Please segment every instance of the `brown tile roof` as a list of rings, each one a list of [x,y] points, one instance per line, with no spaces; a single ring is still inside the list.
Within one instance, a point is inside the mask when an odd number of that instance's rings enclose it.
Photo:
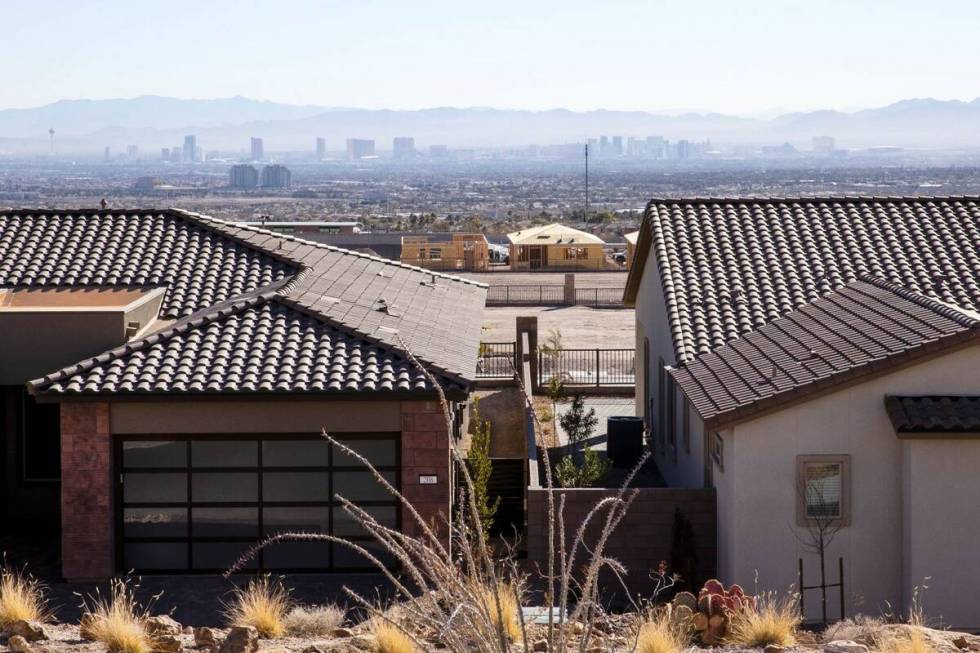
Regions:
[[[0,275],[15,265],[18,277],[0,277],[0,283],[26,283],[54,285],[165,285],[168,289],[167,315],[187,315],[173,328],[198,330],[238,304],[272,292],[278,310],[291,309],[349,337],[348,347],[385,349],[392,361],[403,360],[406,348],[450,384],[468,384],[475,376],[486,285],[253,227],[239,225],[176,209],[157,212],[88,212],[82,221],[65,213],[46,213],[44,246],[22,247],[25,240],[37,241],[24,231],[25,212],[0,214]],[[76,365],[31,383],[36,393],[63,392],[70,384],[53,387],[78,371]],[[138,365],[140,357],[125,349],[146,346],[142,343],[130,343],[116,352],[98,357],[98,365]],[[86,382],[76,379],[87,392],[115,392],[120,386],[108,383],[100,389],[87,381],[108,377],[109,368],[98,371],[86,363]],[[83,276],[61,274],[66,264],[99,272]],[[61,276],[36,277],[36,270],[53,266]],[[21,252],[17,263],[10,263],[1,252]],[[173,392],[184,391],[169,380],[160,381]],[[254,271],[265,265],[271,271],[265,276]],[[230,381],[227,391],[242,391]],[[73,261],[60,261],[70,251]],[[199,245],[188,250],[188,239]],[[182,342],[171,329],[166,333]],[[60,243],[74,244],[67,251]],[[293,388],[302,392],[302,382]]]
[[[980,397],[974,396],[886,396],[885,406],[898,436],[924,433],[963,434],[980,435]]]
[[[980,197],[927,197],[895,198],[825,197],[821,198],[751,199],[654,199],[648,205],[626,291],[627,303],[634,302],[647,256],[660,268],[676,361],[689,362],[868,273],[932,297],[973,310],[980,308]]]
[[[980,314],[964,311],[885,281],[866,276],[778,318],[670,372],[703,419],[713,427],[735,421],[808,393],[823,390],[974,338],[980,333]]]
[[[185,320],[169,329],[47,377],[43,392],[62,396],[109,393],[114,395],[236,393],[385,393],[432,389],[425,377],[405,357],[384,346],[379,346],[340,330],[311,315],[284,305],[276,292],[265,293],[237,301],[194,320]]]
[[[0,212],[0,286],[51,287],[80,286],[159,286],[167,288],[161,311],[163,317],[174,318],[185,316],[229,298],[295,274],[300,270],[282,258],[224,236],[220,231],[209,229],[172,211],[20,211]]]

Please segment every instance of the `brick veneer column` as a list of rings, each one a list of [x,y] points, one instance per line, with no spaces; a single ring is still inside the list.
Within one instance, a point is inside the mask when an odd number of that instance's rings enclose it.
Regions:
[[[112,450],[109,428],[109,405],[105,403],[79,402],[64,402],[61,406],[61,473],[62,573],[67,580],[87,580],[108,578],[114,574]]]
[[[441,526],[450,513],[450,496],[451,490],[449,440],[450,435],[438,402],[416,402],[401,403],[401,491],[427,523],[436,526],[444,538],[448,538],[448,531]],[[406,534],[419,535],[420,529],[406,507],[402,507],[402,529]],[[437,475],[438,483],[434,485],[419,485],[419,475]]]

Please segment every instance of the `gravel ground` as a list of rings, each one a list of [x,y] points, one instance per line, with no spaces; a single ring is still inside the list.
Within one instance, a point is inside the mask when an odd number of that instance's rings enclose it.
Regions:
[[[560,329],[564,348],[635,348],[635,313],[633,309],[597,309],[580,306],[568,307],[499,307],[486,308],[484,312],[482,340],[488,342],[508,342],[516,340],[515,319],[519,316],[534,316],[538,318],[539,340],[547,336],[551,329]]]

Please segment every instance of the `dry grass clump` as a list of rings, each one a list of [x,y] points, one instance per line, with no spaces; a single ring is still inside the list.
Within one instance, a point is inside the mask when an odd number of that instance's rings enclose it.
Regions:
[[[728,630],[727,642],[748,647],[762,647],[773,645],[788,647],[796,644],[796,632],[802,621],[798,608],[796,597],[778,598],[770,593],[757,598],[755,608],[736,612],[732,615]]]
[[[885,637],[886,625],[882,618],[863,615],[858,615],[852,618],[848,618],[830,625],[824,632],[821,638],[824,642],[839,640],[850,640],[875,648],[877,642],[883,641]]]
[[[486,609],[494,629],[506,633],[508,639],[512,642],[517,640],[522,634],[520,619],[520,605],[518,599],[518,591],[512,583],[500,582],[497,586],[496,597],[491,587],[484,587],[479,595]]]
[[[0,631],[4,630],[12,623],[20,620],[42,622],[48,620],[49,616],[43,586],[38,580],[20,571],[5,566],[0,569]]]
[[[334,630],[342,625],[346,614],[344,609],[335,605],[330,604],[319,606],[295,606],[287,613],[284,619],[285,633],[291,636],[303,637],[326,636],[331,635]]]
[[[412,640],[403,631],[393,624],[383,619],[377,619],[372,623],[371,632],[376,637],[376,647],[377,653],[416,653],[416,647]]]
[[[82,621],[85,625],[86,636],[103,644],[107,650],[116,653],[151,653],[154,648],[153,638],[146,630],[144,624],[149,615],[149,609],[141,607],[135,597],[135,587],[130,587],[125,580],[113,580],[110,586],[109,596],[105,597],[98,593],[83,600],[83,607]]]
[[[650,616],[641,626],[637,635],[636,648],[636,653],[678,653],[690,645],[689,629],[685,625],[672,618],[669,610],[660,609],[653,612]]]
[[[272,639],[282,637],[286,631],[286,618],[292,606],[288,592],[280,582],[271,580],[268,576],[249,581],[244,589],[239,588],[234,591],[231,602],[225,605],[225,618],[231,626],[250,626],[255,628],[261,637]]]

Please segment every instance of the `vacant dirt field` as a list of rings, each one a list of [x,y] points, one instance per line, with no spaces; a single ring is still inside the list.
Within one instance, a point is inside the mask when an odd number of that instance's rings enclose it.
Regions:
[[[492,285],[521,285],[526,286],[549,285],[564,285],[564,273],[496,272],[497,273],[459,273],[457,275]],[[596,272],[576,273],[576,286],[580,288],[611,287],[625,287],[627,272],[612,272]]]
[[[561,330],[563,348],[635,348],[634,309],[596,309],[579,306],[568,307],[493,307],[485,309],[484,314],[482,340],[489,342],[507,342],[516,340],[515,319],[519,316],[534,316],[538,318],[539,339],[545,338],[551,329]]]

